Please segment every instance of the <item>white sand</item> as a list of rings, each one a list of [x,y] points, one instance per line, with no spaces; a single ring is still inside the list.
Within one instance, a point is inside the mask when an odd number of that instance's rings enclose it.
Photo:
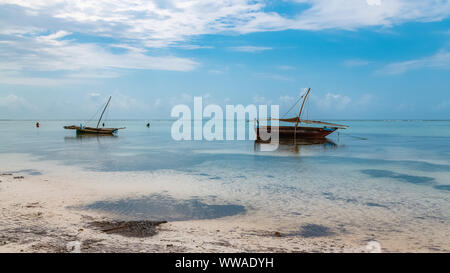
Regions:
[[[151,172],[125,172],[107,173],[87,171],[77,167],[59,165],[55,162],[37,160],[23,155],[10,154],[0,156],[0,173],[28,169],[40,171],[43,175],[29,175],[25,172],[8,175],[0,175],[0,197],[1,207],[0,230],[0,252],[68,252],[66,246],[74,241],[81,242],[81,252],[367,252],[366,245],[372,236],[364,232],[321,237],[305,238],[298,234],[286,236],[286,224],[276,217],[269,217],[260,211],[249,209],[245,215],[232,216],[218,219],[170,222],[159,226],[157,236],[143,238],[136,238],[107,233],[88,227],[93,220],[111,219],[116,216],[104,212],[76,209],[70,207],[84,205],[97,201],[130,197],[143,196],[154,193],[162,193],[170,191],[170,195],[176,198],[185,198],[191,196],[206,196],[210,194],[205,183],[212,183],[197,180],[194,176],[169,171]],[[388,235],[379,238],[383,251],[433,251],[430,246],[420,245],[414,247],[404,238],[412,234],[398,234],[398,236]],[[444,248],[437,248],[435,252],[449,250],[449,245],[445,241]],[[14,176],[25,176],[16,180]],[[281,236],[277,236],[277,232],[281,232]]]

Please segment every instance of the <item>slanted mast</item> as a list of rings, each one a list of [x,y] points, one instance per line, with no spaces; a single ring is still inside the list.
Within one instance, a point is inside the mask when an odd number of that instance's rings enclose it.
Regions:
[[[115,134],[118,130],[123,129],[125,129],[125,127],[119,128],[99,128],[100,123],[107,108],[108,107],[111,100],[111,96],[110,96],[101,114],[96,127],[86,127],[81,125],[79,126],[74,125],[64,126],[64,129],[69,129],[76,130],[77,135],[78,134],[87,134],[106,135],[111,135]]]
[[[339,124],[325,122],[312,120],[307,120],[301,119],[301,116],[304,110],[304,108],[306,101],[307,100],[311,90],[311,88],[309,88],[305,95],[302,103],[300,109],[299,114],[297,117],[289,118],[284,118],[278,119],[279,121],[284,122],[296,123],[297,128],[300,123],[311,124],[317,124],[335,127],[344,129],[349,127],[347,125],[343,125]]]
[[[106,110],[110,102],[111,98],[111,96],[110,96],[104,109],[103,110],[103,111],[98,121],[96,129],[97,128],[99,128],[99,125],[104,114],[104,113]]]
[[[307,99],[311,89],[310,87],[305,95],[304,99],[302,103],[298,117],[298,122],[297,120],[296,127],[297,127],[300,122],[300,120],[304,107],[304,105]]]
[[[257,140],[266,141],[260,138],[260,130],[267,132],[277,131],[280,139],[294,139],[294,146],[297,142],[297,139],[324,139],[325,137],[339,129],[345,129],[349,126],[337,124],[319,121],[309,120],[304,120],[301,118],[304,111],[306,102],[310,94],[311,88],[309,88],[305,94],[299,98],[295,104],[291,108],[288,112],[299,103],[303,97],[303,100],[300,107],[298,116],[290,118],[269,118],[269,120],[278,120],[284,122],[295,123],[295,126],[273,126],[269,125],[265,126],[259,126],[259,122],[257,122],[257,126],[255,128],[257,135]],[[300,123],[307,124],[311,124],[320,125],[322,126],[299,126]]]

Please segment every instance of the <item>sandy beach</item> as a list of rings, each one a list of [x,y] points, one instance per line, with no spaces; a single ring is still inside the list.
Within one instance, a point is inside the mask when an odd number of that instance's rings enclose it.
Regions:
[[[2,205],[0,223],[0,252],[174,252],[376,252],[380,251],[399,252],[434,251],[428,246],[416,242],[417,248],[411,248],[412,242],[407,239],[410,233],[393,232],[384,234],[374,228],[372,232],[365,230],[361,231],[335,227],[328,229],[323,219],[318,218],[312,223],[311,217],[299,217],[295,223],[288,224],[281,218],[275,215],[271,217],[263,211],[252,209],[252,204],[241,203],[247,208],[245,213],[215,219],[172,221],[166,223],[142,222],[132,230],[123,226],[134,222],[124,222],[118,223],[114,221],[128,221],[125,216],[105,211],[86,209],[82,206],[101,200],[118,200],[155,194],[168,195],[169,188],[171,198],[181,198],[194,194],[208,196],[207,185],[186,174],[171,171],[149,172],[127,172],[107,173],[86,171],[78,167],[60,165],[55,162],[37,160],[32,158],[24,159],[23,155],[10,154],[2,157],[3,169],[0,173],[0,198]],[[214,200],[214,204],[225,203],[220,198]],[[441,247],[433,250],[437,252],[445,250]],[[430,236],[425,233],[423,237],[428,241]],[[381,244],[382,248],[378,249],[376,244]]]
[[[72,246],[79,243],[81,252],[355,252],[366,251],[365,247],[351,242],[345,242],[340,238],[319,237],[306,239],[299,235],[284,234],[277,229],[276,222],[270,219],[263,220],[250,212],[246,214],[216,219],[189,221],[177,221],[160,224],[155,229],[156,234],[152,236],[127,236],[106,232],[93,226],[94,222],[114,220],[116,216],[105,212],[77,209],[73,207],[99,200],[121,198],[164,191],[163,187],[156,185],[168,185],[186,177],[171,173],[145,176],[147,180],[159,179],[153,183],[139,179],[140,173],[131,179],[123,179],[133,175],[128,173],[107,174],[113,181],[104,179],[101,174],[80,170],[73,167],[59,166],[59,172],[29,176],[29,171],[7,172],[0,172],[0,198],[2,205],[0,223],[0,252],[67,252],[78,251]],[[35,162],[33,164],[42,169],[50,169],[49,163]],[[19,169],[25,166],[10,166]],[[63,177],[60,169],[65,169]]]

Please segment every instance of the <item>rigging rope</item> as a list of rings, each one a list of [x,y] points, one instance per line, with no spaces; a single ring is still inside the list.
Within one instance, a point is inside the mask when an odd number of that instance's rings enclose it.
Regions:
[[[304,96],[303,94],[295,103],[281,118],[283,118],[295,107]]]
[[[307,101],[306,114],[307,120],[309,120],[310,106],[310,101],[308,96]]]
[[[85,124],[87,124],[92,121],[95,116],[97,116],[100,111],[100,110],[104,108],[105,104],[103,104],[91,118],[86,121],[85,120]]]
[[[103,120],[105,121],[103,123],[107,122],[108,120],[109,122],[109,114],[110,108],[108,108],[106,109],[105,118]]]

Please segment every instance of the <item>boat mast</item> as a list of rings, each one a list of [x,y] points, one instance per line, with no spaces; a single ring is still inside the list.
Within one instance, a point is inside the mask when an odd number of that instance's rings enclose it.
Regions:
[[[110,102],[111,98],[111,96],[110,96],[104,109],[103,110],[103,111],[99,119],[97,124],[97,128],[98,128],[104,113]]]
[[[309,88],[302,103],[298,117],[297,124],[296,122],[296,127],[297,127],[300,121],[300,118],[304,108],[304,105],[310,92],[311,88]]]
[[[300,110],[295,127],[294,128],[294,144],[296,147],[297,149],[296,142],[296,138],[297,134],[296,133],[298,125],[300,121],[300,119],[304,106],[304,105],[306,101],[308,96],[311,89],[312,88],[309,88],[302,103]]]

